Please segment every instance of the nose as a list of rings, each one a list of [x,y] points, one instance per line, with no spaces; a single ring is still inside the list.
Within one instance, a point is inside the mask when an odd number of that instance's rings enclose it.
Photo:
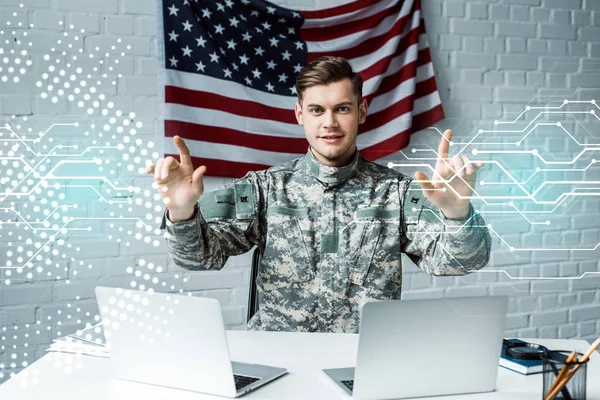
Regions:
[[[338,127],[338,125],[337,121],[335,117],[335,113],[332,111],[326,111],[323,115],[323,128],[325,128],[329,129]]]

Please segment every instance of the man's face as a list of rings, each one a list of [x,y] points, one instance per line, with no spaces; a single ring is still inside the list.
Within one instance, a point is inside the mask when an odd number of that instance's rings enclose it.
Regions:
[[[304,127],[305,134],[315,157],[323,164],[336,167],[348,165],[356,147],[356,138],[358,130],[358,125],[365,121],[367,113],[367,103],[365,99],[360,103],[353,91],[350,79],[345,79],[340,81],[326,85],[318,85],[306,89],[303,94],[302,105],[296,103],[295,112],[298,123]]]

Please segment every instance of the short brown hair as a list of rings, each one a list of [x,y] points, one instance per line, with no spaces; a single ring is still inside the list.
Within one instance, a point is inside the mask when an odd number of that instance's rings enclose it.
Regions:
[[[360,74],[353,71],[351,66],[347,60],[343,58],[334,56],[322,56],[312,61],[303,68],[296,78],[296,90],[300,104],[302,101],[302,97],[305,90],[313,86],[320,85],[326,85],[346,79],[350,79],[354,92],[357,96],[358,104],[360,104],[362,99],[362,90],[363,80]]]

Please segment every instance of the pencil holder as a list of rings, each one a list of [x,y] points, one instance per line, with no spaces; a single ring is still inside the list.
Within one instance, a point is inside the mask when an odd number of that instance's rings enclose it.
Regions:
[[[562,354],[559,352],[550,352],[548,357],[542,356],[543,364],[543,388],[542,399],[545,399],[551,391],[551,388],[560,372],[565,364],[569,365],[569,372],[576,368],[577,369],[565,385],[551,400],[586,400],[587,361],[583,362],[575,361],[566,363],[568,354]],[[578,354],[578,358],[581,358],[582,354]],[[565,374],[563,378],[570,374]]]

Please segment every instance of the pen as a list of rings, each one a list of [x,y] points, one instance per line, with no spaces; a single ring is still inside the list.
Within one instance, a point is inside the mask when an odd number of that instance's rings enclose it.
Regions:
[[[600,344],[600,337],[592,344],[588,350],[583,356],[579,362],[579,364],[575,365],[562,381],[556,384],[554,388],[547,396],[545,400],[550,400],[554,398],[558,393],[568,382],[576,372],[580,368],[583,363],[587,362],[592,353],[597,349]]]

